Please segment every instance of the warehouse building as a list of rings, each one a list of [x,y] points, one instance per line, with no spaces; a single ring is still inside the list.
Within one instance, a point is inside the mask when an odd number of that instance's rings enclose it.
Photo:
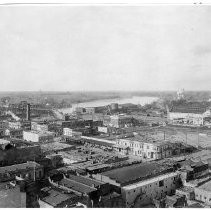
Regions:
[[[147,205],[153,202],[153,199],[160,199],[175,192],[179,178],[179,174],[175,172],[172,165],[171,166],[156,162],[152,162],[150,163],[145,163],[133,165],[104,172],[100,174],[92,175],[97,179],[108,183],[116,187],[117,192],[121,192],[121,194],[125,203],[125,207],[134,207],[138,206],[138,207],[142,206]]]
[[[23,131],[23,139],[27,141],[34,142],[44,143],[48,142],[52,142],[54,138],[55,134],[52,132],[46,132],[48,131],[44,132],[36,131],[30,130],[32,131]]]
[[[196,103],[188,103],[188,104],[172,106],[168,113],[168,119],[169,123],[177,125],[196,126],[200,126],[204,125],[204,118],[211,116],[211,115],[209,107]]]

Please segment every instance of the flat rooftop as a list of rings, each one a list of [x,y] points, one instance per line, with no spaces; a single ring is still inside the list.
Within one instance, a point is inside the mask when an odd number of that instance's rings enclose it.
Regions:
[[[104,176],[106,176],[112,179],[121,184],[132,183],[138,180],[139,181],[156,176],[156,175],[171,172],[173,171],[173,167],[160,163],[160,164],[157,162],[147,162],[145,163],[137,164],[120,168],[115,169],[101,173]]]
[[[147,143],[157,145],[165,145],[172,146],[177,144],[179,142],[172,142],[162,139],[154,137],[147,135],[148,136],[143,136],[137,135],[137,136],[126,138],[119,139],[119,140],[123,140],[124,142],[124,140],[128,141],[135,142]]]

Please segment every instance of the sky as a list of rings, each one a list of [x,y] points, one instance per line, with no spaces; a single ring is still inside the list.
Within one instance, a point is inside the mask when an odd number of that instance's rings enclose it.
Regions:
[[[103,91],[132,91],[177,90],[181,88],[188,90],[211,90],[211,6],[192,6],[188,5],[172,6],[165,5],[159,6],[90,6],[38,6],[0,6],[0,91]]]

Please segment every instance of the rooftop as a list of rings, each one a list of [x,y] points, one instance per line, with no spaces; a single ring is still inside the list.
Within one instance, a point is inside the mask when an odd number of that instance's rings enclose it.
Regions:
[[[70,179],[77,182],[84,184],[88,186],[93,187],[93,186],[96,187],[101,185],[105,183],[89,178],[90,177],[79,176],[69,175],[69,179]]]
[[[187,103],[189,104],[180,105],[176,105],[171,108],[170,112],[188,113],[202,114],[202,113],[206,112],[207,108],[206,106],[196,103]]]
[[[194,190],[192,187],[184,186],[182,187],[176,190],[179,190],[177,191],[189,192],[193,192]]]
[[[180,165],[184,167],[184,166],[197,167],[204,165],[207,165],[207,163],[202,162],[204,161],[199,160],[195,160],[195,161],[191,159],[190,159],[183,161],[179,163]]]
[[[73,197],[76,197],[76,195],[72,194],[67,194],[69,195],[60,192],[56,190],[51,188],[52,187],[46,187],[41,190],[41,192],[46,195],[42,196],[41,200],[55,207],[56,207],[60,204],[66,201],[71,200],[72,200]]]
[[[129,140],[128,141],[136,142],[135,141],[143,143],[147,143],[152,144],[159,146],[164,145],[172,146],[177,144],[177,142],[172,142],[158,138],[151,136],[144,136],[136,135],[136,136],[128,138],[122,139],[121,140],[125,141]]]
[[[198,188],[208,192],[211,192],[211,180],[199,186]]]
[[[41,165],[35,162],[29,161],[28,162],[20,164],[11,165],[11,166],[0,167],[0,174],[8,173],[10,172],[14,172],[16,171],[30,169],[43,167]]]
[[[161,163],[155,162],[147,162],[145,163],[137,164],[120,168],[115,169],[108,171],[102,173],[103,176],[107,176],[111,179],[112,179],[121,184],[125,184],[132,183],[138,180],[140,181],[145,179],[154,177],[156,175],[174,171],[172,167]]]
[[[59,184],[71,189],[78,192],[83,193],[90,193],[97,190],[95,189],[97,188],[91,187],[86,185],[72,180],[67,178],[62,179],[59,183]]]
[[[20,187],[17,185],[11,186],[9,182],[3,182],[5,183],[0,183],[0,208],[21,208],[26,207],[26,202],[25,204],[21,202],[21,198]]]

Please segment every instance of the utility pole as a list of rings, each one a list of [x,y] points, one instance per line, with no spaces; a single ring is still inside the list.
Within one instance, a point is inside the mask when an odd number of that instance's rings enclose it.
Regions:
[[[186,145],[187,143],[187,130],[186,132]]]
[[[198,149],[199,147],[199,129],[197,127],[197,132],[198,136],[197,134],[198,138],[198,140],[197,138],[198,142]]]
[[[34,173],[34,183],[36,180],[36,173],[35,166],[36,168],[35,163],[35,156],[34,159],[34,165],[33,169]]]

